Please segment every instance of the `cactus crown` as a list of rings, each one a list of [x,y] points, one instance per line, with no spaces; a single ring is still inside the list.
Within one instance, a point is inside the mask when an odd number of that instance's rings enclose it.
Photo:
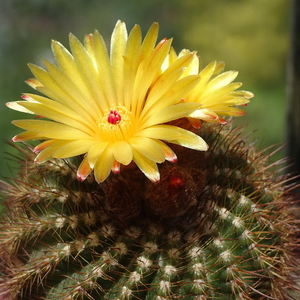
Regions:
[[[178,156],[178,164],[165,163],[160,167],[161,179],[159,183],[150,182],[137,167],[129,165],[118,175],[112,175],[101,185],[90,175],[85,182],[79,182],[76,177],[76,170],[80,159],[53,159],[47,163],[36,165],[30,148],[20,147],[22,168],[18,178],[8,183],[2,182],[1,186],[8,210],[1,223],[0,246],[0,299],[90,299],[158,299],[238,300],[247,299],[293,299],[290,290],[295,288],[294,276],[297,268],[296,249],[298,241],[296,223],[289,210],[290,195],[284,177],[273,171],[268,163],[269,156],[246,144],[240,129],[225,129],[216,125],[205,124],[198,132],[210,146],[208,152],[199,152],[179,147],[175,149]]]

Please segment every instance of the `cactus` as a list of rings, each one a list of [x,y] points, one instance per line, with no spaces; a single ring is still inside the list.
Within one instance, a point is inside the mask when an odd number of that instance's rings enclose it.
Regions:
[[[253,93],[237,90],[242,84],[234,81],[238,73],[234,71],[223,72],[224,63],[214,61],[199,71],[200,60],[195,51],[183,50],[177,55],[171,47],[172,39],[164,39],[156,44],[159,24],[152,24],[143,41],[140,27],[135,25],[128,36],[125,23],[118,21],[112,34],[110,55],[101,36],[97,31],[86,36],[82,45],[75,36],[70,35],[70,52],[58,42],[52,41],[52,50],[56,63],[44,62],[46,70],[31,64],[30,68],[35,77],[26,81],[29,85],[44,95],[24,94],[21,101],[9,102],[7,106],[15,110],[36,115],[35,120],[16,120],[12,123],[25,131],[12,138],[14,142],[38,140],[39,144],[34,146],[16,146],[21,154],[19,161],[21,168],[19,177],[0,184],[7,209],[1,224],[0,237],[0,299],[11,300],[27,299],[60,300],[84,299],[89,300],[153,300],[189,299],[200,300],[225,300],[292,299],[296,281],[298,240],[296,221],[290,211],[289,180],[271,168],[275,165],[268,162],[270,155],[255,149],[255,145],[247,145],[241,129],[226,129],[224,116],[242,116],[245,112],[238,107],[248,103]]]
[[[77,180],[76,173],[81,158],[55,159],[38,165],[34,163],[34,155],[30,146],[19,146],[21,171],[17,179],[0,183],[7,210],[2,219],[0,239],[0,299],[41,299],[48,300],[95,299],[146,300],[187,299],[208,300],[293,299],[291,291],[295,290],[295,279],[297,268],[297,229],[296,222],[290,211],[291,198],[287,179],[277,171],[272,170],[273,164],[269,163],[270,155],[256,149],[253,144],[247,145],[241,129],[229,129],[223,126],[206,123],[196,132],[209,144],[209,151],[201,152],[175,146],[178,157],[177,165],[166,162],[160,165],[161,180],[157,184],[149,181],[135,165],[128,165],[119,175],[111,174],[105,182],[98,184],[91,174],[84,183]]]

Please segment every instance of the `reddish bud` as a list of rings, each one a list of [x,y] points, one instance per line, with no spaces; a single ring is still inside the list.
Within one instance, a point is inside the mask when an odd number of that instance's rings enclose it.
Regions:
[[[173,195],[177,193],[182,190],[185,186],[185,182],[181,175],[171,175],[169,179],[169,186],[168,184],[169,193]]]

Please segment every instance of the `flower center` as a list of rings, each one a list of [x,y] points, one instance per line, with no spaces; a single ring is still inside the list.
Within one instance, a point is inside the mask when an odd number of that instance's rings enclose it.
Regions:
[[[107,121],[111,124],[117,124],[121,121],[121,117],[120,113],[116,110],[110,110],[109,115],[108,113]]]
[[[133,114],[124,106],[117,106],[112,108],[102,117],[97,121],[97,123],[99,130],[99,135],[102,141],[114,142],[118,141],[127,140],[132,137],[135,133],[134,118]]]

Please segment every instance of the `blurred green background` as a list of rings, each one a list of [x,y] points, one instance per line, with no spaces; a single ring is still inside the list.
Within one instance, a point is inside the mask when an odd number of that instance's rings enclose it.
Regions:
[[[3,142],[22,131],[10,124],[11,120],[28,117],[24,114],[7,109],[4,102],[18,100],[22,92],[33,92],[23,81],[32,76],[26,64],[31,62],[41,65],[40,57],[51,59],[50,44],[51,39],[59,40],[67,47],[69,31],[73,33],[82,41],[84,36],[97,28],[108,42],[116,21],[120,19],[126,22],[128,30],[135,24],[141,25],[144,34],[154,20],[160,23],[160,38],[174,37],[173,47],[178,51],[184,48],[198,51],[204,65],[215,59],[225,61],[227,70],[239,70],[238,81],[244,82],[243,88],[256,94],[250,105],[246,107],[247,115],[236,120],[235,124],[248,124],[246,131],[256,130],[253,137],[259,140],[258,144],[263,148],[276,143],[284,143],[285,119],[285,104],[286,64],[289,40],[288,36],[289,26],[289,1],[285,0],[158,0],[147,1],[135,0],[130,1],[64,0],[0,0],[0,82],[1,116],[0,120],[1,136],[1,145],[0,176],[14,176],[17,168],[8,158],[7,152],[14,153],[14,149]],[[283,155],[282,151],[277,158]]]

